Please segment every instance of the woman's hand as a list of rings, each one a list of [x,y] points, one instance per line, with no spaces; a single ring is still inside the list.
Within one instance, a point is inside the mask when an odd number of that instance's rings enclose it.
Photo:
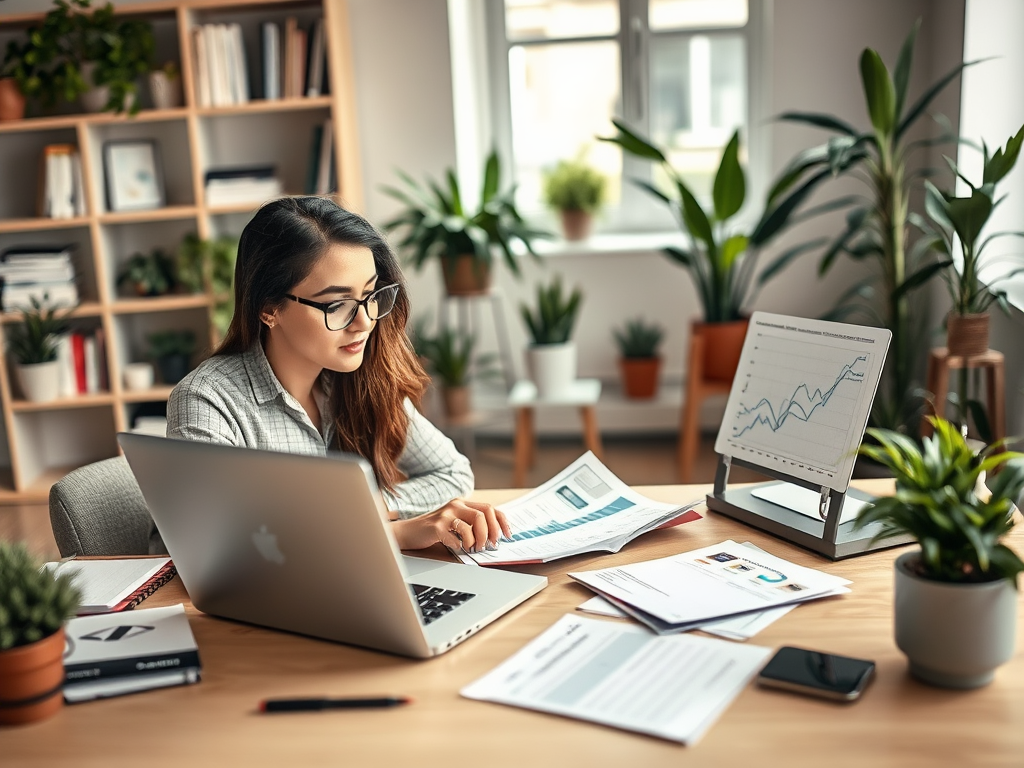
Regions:
[[[398,546],[403,550],[424,549],[438,542],[455,550],[464,549],[467,553],[497,548],[500,536],[511,537],[511,532],[504,514],[487,503],[469,501],[457,498],[436,511],[411,519],[392,523]]]

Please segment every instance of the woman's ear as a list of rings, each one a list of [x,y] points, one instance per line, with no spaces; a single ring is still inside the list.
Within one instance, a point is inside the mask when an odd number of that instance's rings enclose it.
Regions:
[[[272,329],[276,324],[276,312],[261,312],[260,319],[263,324],[267,326],[268,329]]]

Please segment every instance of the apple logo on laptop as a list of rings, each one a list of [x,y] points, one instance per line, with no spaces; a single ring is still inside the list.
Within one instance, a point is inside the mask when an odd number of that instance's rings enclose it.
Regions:
[[[267,529],[266,525],[262,525],[258,531],[252,533],[252,539],[257,550],[265,560],[281,565],[285,563],[285,557],[278,545],[276,534],[270,533]]]

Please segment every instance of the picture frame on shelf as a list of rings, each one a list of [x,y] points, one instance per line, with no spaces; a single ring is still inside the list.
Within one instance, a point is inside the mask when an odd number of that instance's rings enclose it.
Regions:
[[[157,143],[153,139],[107,140],[103,146],[104,173],[106,181],[107,205],[109,211],[114,212],[150,210],[165,206],[165,196]]]

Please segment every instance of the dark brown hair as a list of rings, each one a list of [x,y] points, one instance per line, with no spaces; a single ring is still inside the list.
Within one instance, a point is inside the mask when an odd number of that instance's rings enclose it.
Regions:
[[[317,197],[295,197],[279,199],[263,205],[241,233],[235,270],[235,310],[225,337],[213,354],[238,354],[261,342],[265,328],[260,315],[281,306],[289,292],[308,275],[330,244],[365,246],[371,250],[380,286],[397,283],[401,285],[393,312],[379,321],[369,337],[361,367],[347,374],[325,370],[331,395],[328,408],[335,427],[334,448],[363,456],[371,465],[380,486],[392,492],[402,477],[396,462],[404,448],[409,424],[403,400],[419,401],[430,381],[415,357],[405,329],[411,311],[403,276],[397,260],[383,236],[365,218],[344,209],[329,199]]]

